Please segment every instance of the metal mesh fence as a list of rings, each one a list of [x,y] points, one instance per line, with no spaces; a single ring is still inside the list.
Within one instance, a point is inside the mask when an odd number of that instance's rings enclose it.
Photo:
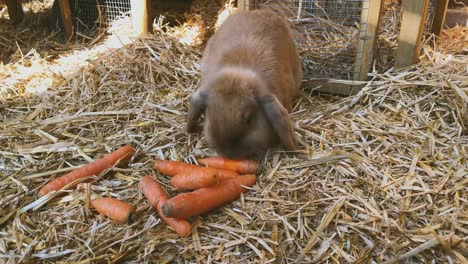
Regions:
[[[434,20],[435,11],[436,5],[438,0],[430,0],[429,3],[428,10],[425,23],[426,23],[426,26],[424,28],[423,34],[430,34],[431,32],[431,27]]]
[[[259,0],[257,1],[252,1],[255,9],[270,9],[285,18],[290,22],[295,34],[295,40],[301,52],[304,68],[305,77],[314,78],[332,78],[349,80],[353,79],[355,73],[359,71],[361,62],[362,52],[358,47],[359,37],[360,31],[368,30],[366,20],[361,18],[362,11],[367,8],[370,0]]]
[[[363,51],[359,45],[359,36],[362,31],[367,31],[368,24],[367,17],[361,17],[363,11],[369,7],[371,0],[256,0],[250,2],[250,8],[261,9],[271,9],[289,21],[294,31],[297,44],[300,50],[306,78],[330,78],[346,80],[353,80],[354,76],[360,73]],[[433,18],[434,6],[437,0],[431,0],[428,11],[424,33],[429,33]]]
[[[106,23],[109,23],[115,19],[129,14],[131,7],[130,0],[99,0],[100,6],[103,11],[103,13]]]
[[[93,34],[97,28],[106,27],[115,19],[129,14],[131,7],[130,0],[72,0],[70,1],[74,27],[76,32],[87,35]],[[58,8],[58,4],[56,0],[53,7]]]

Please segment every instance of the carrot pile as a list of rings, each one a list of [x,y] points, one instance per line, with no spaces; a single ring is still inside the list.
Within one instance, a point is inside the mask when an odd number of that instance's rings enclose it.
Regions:
[[[235,200],[250,187],[254,185],[256,181],[255,173],[258,171],[258,163],[254,161],[244,160],[233,160],[222,157],[211,157],[213,158],[202,159],[198,162],[208,166],[205,167],[189,164],[183,162],[166,160],[156,160],[153,167],[159,172],[171,178],[170,184],[178,190],[195,190],[192,192],[188,192],[179,194],[171,198],[168,198],[161,186],[154,180],[147,176],[143,177],[140,181],[140,188],[149,201],[154,205],[162,219],[169,225],[174,228],[180,236],[188,234],[184,232],[178,231],[182,228],[185,232],[186,222],[189,217],[205,214],[225,204]]]
[[[157,181],[149,176],[142,177],[139,182],[138,188],[143,194],[165,223],[175,230],[180,237],[187,237],[191,232],[191,226],[187,219],[192,216],[203,215],[237,199],[242,193],[255,184],[258,167],[258,162],[247,160],[233,160],[222,157],[213,157],[197,160],[202,166],[195,165],[177,161],[165,160],[156,160],[153,167],[162,174],[171,177],[170,184],[178,191],[192,191],[179,194],[171,198]],[[95,161],[85,165],[48,183],[39,190],[38,195],[43,196],[53,191],[76,188],[79,180],[87,181],[93,176],[97,176],[106,170],[119,165],[126,164],[135,153],[135,149],[131,146],[125,146]],[[91,206],[101,214],[120,224],[124,224],[132,220],[135,216],[135,207],[127,202],[114,198],[99,198],[91,200]]]
[[[182,190],[193,190],[218,184],[220,182],[226,179],[234,178],[240,175],[237,172],[223,169],[217,169],[209,167],[202,167],[177,161],[163,160],[156,160],[154,166],[154,168],[161,173],[171,177],[171,185],[177,189]]]

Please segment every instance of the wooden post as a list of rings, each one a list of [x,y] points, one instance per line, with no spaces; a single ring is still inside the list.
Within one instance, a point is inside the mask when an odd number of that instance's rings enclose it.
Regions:
[[[358,50],[355,61],[356,61],[353,79],[357,81],[364,81],[367,79],[367,75],[369,68],[369,60],[373,59],[373,52],[377,42],[378,34],[377,36],[378,30],[382,4],[383,0],[368,0],[363,2],[363,7],[361,15],[360,31],[359,36]]]
[[[240,10],[246,10],[246,11],[254,9],[254,7],[252,5],[254,1],[252,0],[237,0],[237,8]]]
[[[153,33],[153,22],[152,5],[152,0],[146,0],[147,11],[148,31],[149,33]]]
[[[14,23],[18,23],[21,22],[24,16],[24,12],[22,6],[22,1],[20,0],[6,0],[7,8],[10,20]]]
[[[400,33],[395,65],[396,68],[406,67],[416,63],[420,50],[423,30],[425,23],[429,2],[429,0],[403,0],[403,5],[402,3],[403,11]]]
[[[435,10],[434,19],[431,30],[435,35],[440,36],[440,34],[443,28],[447,11],[448,5],[449,0],[437,0]]]
[[[64,28],[65,28],[65,33],[68,41],[72,38],[73,34],[73,27],[72,16],[71,11],[70,0],[58,0],[59,6],[60,11]]]
[[[150,3],[148,0],[131,0],[131,17],[133,25],[133,29],[136,34],[140,36],[146,34],[151,31],[150,30],[150,22],[151,17],[149,14],[149,9],[148,7]]]

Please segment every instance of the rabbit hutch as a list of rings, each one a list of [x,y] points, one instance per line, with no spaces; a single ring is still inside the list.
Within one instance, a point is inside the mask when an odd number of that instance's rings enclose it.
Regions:
[[[238,0],[238,7],[243,10],[264,9],[272,10],[286,19],[290,22],[296,37],[296,42],[301,52],[303,62],[306,86],[317,87],[315,90],[346,95],[355,94],[368,79],[368,74],[374,65],[378,50],[378,42],[380,26],[383,23],[399,23],[399,42],[395,62],[395,67],[406,67],[416,62],[423,34],[432,32],[439,34],[443,23],[448,1],[442,0],[403,0],[401,9],[403,13],[401,21],[390,21],[382,16],[384,0],[249,0]]]
[[[318,91],[347,95],[355,94],[360,90],[368,79],[368,74],[375,65],[379,46],[378,40],[381,23],[395,23],[399,25],[399,41],[394,63],[395,67],[403,67],[408,66],[416,62],[421,44],[423,34],[432,32],[438,35],[442,27],[447,9],[448,0],[401,0],[402,16],[400,21],[392,20],[382,17],[382,13],[384,0],[237,0],[237,8],[244,10],[263,9],[269,9],[285,18],[290,22],[295,34],[297,44],[301,52],[305,77],[304,81],[306,86]],[[164,1],[148,0],[141,1],[135,0],[57,0],[53,5],[67,38],[86,29],[103,27],[118,16],[131,15],[134,33],[143,34],[151,31],[153,17],[150,8],[152,4],[164,5]],[[9,1],[12,18],[21,19],[22,15],[18,8],[21,1]],[[183,1],[179,0],[176,6],[184,11]]]
[[[0,263],[339,263],[466,263],[466,228],[468,120],[467,49],[468,27],[442,28],[447,2],[439,0],[266,0],[259,1],[175,0],[34,0],[12,1],[0,0]],[[206,143],[202,134],[185,133],[190,95],[201,85],[200,62],[207,38],[237,9],[271,9],[286,18],[293,28],[302,57],[305,75],[303,91],[292,108],[290,118],[301,149],[296,152],[273,149],[257,160],[259,167],[255,183],[238,198],[212,211],[185,219],[191,234],[182,238],[163,218],[154,201],[145,197],[139,185],[145,175],[159,182],[170,198],[193,191],[181,191],[171,184],[173,178],[155,169],[155,160],[168,160],[201,165],[201,160],[216,154]],[[63,178],[129,145],[135,148],[135,155],[121,166],[99,166],[105,170],[86,175],[41,196],[41,190]],[[92,201],[99,197],[117,199],[136,208],[128,223],[119,223],[94,208]]]

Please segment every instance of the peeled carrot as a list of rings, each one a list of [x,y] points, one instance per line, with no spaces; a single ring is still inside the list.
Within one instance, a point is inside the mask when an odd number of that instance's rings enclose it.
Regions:
[[[162,205],[162,211],[166,217],[185,218],[206,213],[222,205],[237,199],[240,195],[240,194],[248,190],[242,186],[252,186],[256,181],[256,176],[252,174],[248,174],[225,180],[214,186],[204,188],[188,193],[180,194],[170,199]]]
[[[128,222],[131,218],[135,210],[133,206],[123,201],[113,198],[99,198],[91,201],[91,205],[100,213],[119,223],[123,224]]]
[[[168,196],[160,184],[149,176],[145,176],[140,179],[139,188],[157,211],[162,220],[174,229],[179,236],[183,237],[187,237],[191,232],[191,225],[187,220],[183,219],[171,218],[167,218],[162,212],[162,205],[168,200]]]
[[[178,161],[166,160],[156,160],[154,164],[154,168],[161,173],[171,177],[189,171],[193,170],[197,170],[201,168],[207,168],[191,164]],[[220,168],[210,168],[217,171],[220,180],[236,177],[240,175],[237,172]]]
[[[178,174],[171,179],[171,185],[180,190],[194,190],[202,188],[211,186],[217,184],[219,180],[217,171],[210,168],[199,167],[199,168],[184,172]]]
[[[178,161],[166,160],[156,160],[154,163],[154,168],[161,173],[171,177],[183,172],[199,168],[201,167],[195,165]]]
[[[220,181],[231,178],[234,178],[240,175],[237,172],[229,170],[216,168],[212,168],[215,169],[217,171],[218,177]]]
[[[80,178],[89,177],[99,174],[106,169],[123,162],[127,162],[130,157],[135,153],[135,149],[131,146],[124,146],[117,150],[104,156],[104,157],[86,165],[58,178],[51,182],[41,188],[39,192],[39,196],[42,196],[54,190],[59,190],[68,184]],[[75,184],[69,189],[75,188],[77,184]]]
[[[231,170],[241,174],[255,174],[258,169],[258,162],[250,160],[235,160],[226,158],[224,157],[219,156],[215,157],[207,158],[203,159],[199,159],[197,162],[206,166],[221,169]]]
[[[61,189],[70,183],[80,178],[90,177],[95,175],[99,175],[103,171],[119,163],[127,162],[130,157],[135,153],[135,149],[131,146],[125,146],[113,152],[108,154],[102,158],[95,161],[64,175],[47,184],[39,190],[39,196],[42,196],[52,191],[57,191]],[[70,189],[75,188],[76,184],[70,187]]]

